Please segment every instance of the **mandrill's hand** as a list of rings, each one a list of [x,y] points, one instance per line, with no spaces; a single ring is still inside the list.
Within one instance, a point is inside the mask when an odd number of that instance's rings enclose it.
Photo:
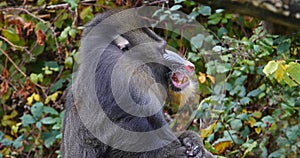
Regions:
[[[195,132],[191,131],[186,131],[180,135],[179,138],[179,139],[184,147],[186,147],[186,151],[185,152],[187,156],[187,157],[194,158],[215,158],[215,156],[213,155],[204,148],[202,140],[199,135]]]

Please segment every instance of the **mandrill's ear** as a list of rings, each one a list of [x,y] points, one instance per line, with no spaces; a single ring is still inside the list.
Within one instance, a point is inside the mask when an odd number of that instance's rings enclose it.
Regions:
[[[129,42],[129,41],[120,35],[114,40],[115,44],[120,48],[118,49],[124,50],[128,49],[130,43]]]

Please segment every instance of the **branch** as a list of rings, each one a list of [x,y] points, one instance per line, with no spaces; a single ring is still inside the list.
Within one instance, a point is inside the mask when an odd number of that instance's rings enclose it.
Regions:
[[[5,51],[0,48],[0,52],[6,56],[7,58],[14,66],[24,77],[28,77],[27,76],[18,66],[17,64],[16,66],[16,64]]]
[[[207,5],[217,8],[222,8],[228,11],[244,15],[252,16],[258,18],[268,21],[268,22],[287,27],[297,31],[300,31],[300,20],[298,16],[295,16],[290,13],[294,12],[290,6],[291,10],[288,10],[282,11],[283,9],[281,8],[277,9],[273,4],[265,3],[261,0],[260,3],[258,1],[255,5],[253,1],[241,0],[214,0],[210,1],[204,0],[193,0],[196,2]],[[300,7],[296,3],[295,9],[296,8]],[[282,5],[282,7],[289,7],[286,5]],[[295,15],[296,15],[300,13],[296,13]]]

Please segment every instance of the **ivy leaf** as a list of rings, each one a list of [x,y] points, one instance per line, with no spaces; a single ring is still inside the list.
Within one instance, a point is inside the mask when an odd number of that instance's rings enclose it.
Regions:
[[[197,51],[197,49],[200,49],[202,47],[204,39],[205,39],[204,35],[200,34],[197,34],[197,35],[191,38],[191,43],[192,49],[193,51]]]
[[[183,5],[175,5],[171,7],[170,10],[173,11],[178,10],[183,7],[181,6]]]
[[[38,102],[34,104],[33,104],[30,110],[31,110],[32,115],[36,118],[40,117],[42,115],[43,109],[43,105],[44,107],[43,103],[39,102]]]
[[[240,128],[241,130],[241,128],[243,125],[242,121],[239,119],[235,119],[230,122],[230,127],[231,125],[232,129],[238,131]]]
[[[280,43],[278,47],[277,48],[277,52],[280,53],[285,53],[289,52],[290,44],[288,41],[283,41],[285,42]]]
[[[23,135],[19,136],[13,143],[13,145],[16,149],[22,146],[22,141],[24,140],[25,136]]]
[[[300,70],[300,64],[293,62],[292,62],[288,64],[287,67],[286,72],[288,73],[289,77],[293,79],[295,83],[296,81],[298,85],[300,82],[300,72],[299,74]]]
[[[61,133],[58,131],[52,131],[50,132],[43,132],[42,134],[42,138],[46,147],[48,148],[53,144],[56,139],[56,137]]]
[[[232,141],[222,141],[217,143],[214,145],[215,150],[216,149],[218,153],[219,154],[225,153],[223,152],[233,144]]]
[[[204,129],[201,129],[201,137],[204,138],[208,137],[209,135],[213,133],[214,129],[215,129],[217,124],[216,123],[215,121],[213,124]]]
[[[199,9],[199,13],[203,15],[203,16],[207,16],[211,15],[211,7],[203,5],[201,5]]]
[[[56,82],[55,83],[50,89],[50,93],[52,93],[56,91],[61,88],[62,88],[63,84],[66,80],[64,79],[60,79]]]
[[[242,105],[246,105],[249,104],[250,100],[250,98],[248,97],[243,97],[240,101],[240,102]]]
[[[22,123],[22,124],[24,127],[28,126],[28,125],[36,122],[36,121],[30,114],[26,114],[21,117]]]
[[[78,0],[64,0],[64,2],[66,2],[70,4],[72,10],[76,10],[75,9],[78,5]]]
[[[283,79],[285,74],[286,66],[281,63],[278,65],[278,68],[275,73],[274,76],[275,79],[279,82],[281,82]]]
[[[45,106],[43,109],[44,112],[48,114],[52,114],[57,115],[59,114],[55,109],[51,107]]]
[[[275,122],[274,118],[273,117],[268,115],[268,116],[263,117],[262,120],[264,123],[270,123],[271,124]]]
[[[256,97],[257,96],[262,92],[260,88],[258,88],[256,89],[251,91],[246,95],[249,97]]]
[[[10,140],[9,140],[6,138],[5,138],[1,140],[0,143],[4,146],[9,146],[14,142]]]
[[[56,123],[56,119],[51,117],[46,117],[42,119],[41,118],[41,123],[44,124],[52,124]]]
[[[264,74],[266,74],[266,76],[270,76],[269,75],[274,73],[278,68],[279,63],[274,61],[269,61],[267,65],[265,66],[263,70]]]

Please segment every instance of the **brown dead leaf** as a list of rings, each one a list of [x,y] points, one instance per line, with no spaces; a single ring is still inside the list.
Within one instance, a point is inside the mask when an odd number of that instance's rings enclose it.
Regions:
[[[9,77],[9,73],[7,69],[5,67],[2,71],[2,72],[1,76],[5,79],[7,79]]]
[[[27,21],[29,22],[25,22],[23,29],[26,30],[27,30],[26,35],[28,36],[29,35],[34,31],[35,25],[32,21]]]
[[[3,96],[8,90],[8,86],[9,88],[8,83],[9,82],[5,79],[4,79],[1,84],[0,87],[0,94]]]
[[[116,0],[116,4],[119,6],[123,5],[122,4],[122,0]]]
[[[24,23],[24,20],[20,17],[16,17],[12,19],[9,21],[10,26],[11,25],[17,26],[16,27],[16,33],[20,36],[22,36],[22,27]]]
[[[43,31],[39,29],[36,33],[37,38],[37,42],[39,45],[43,45],[44,42],[46,38],[46,36],[43,32]]]

